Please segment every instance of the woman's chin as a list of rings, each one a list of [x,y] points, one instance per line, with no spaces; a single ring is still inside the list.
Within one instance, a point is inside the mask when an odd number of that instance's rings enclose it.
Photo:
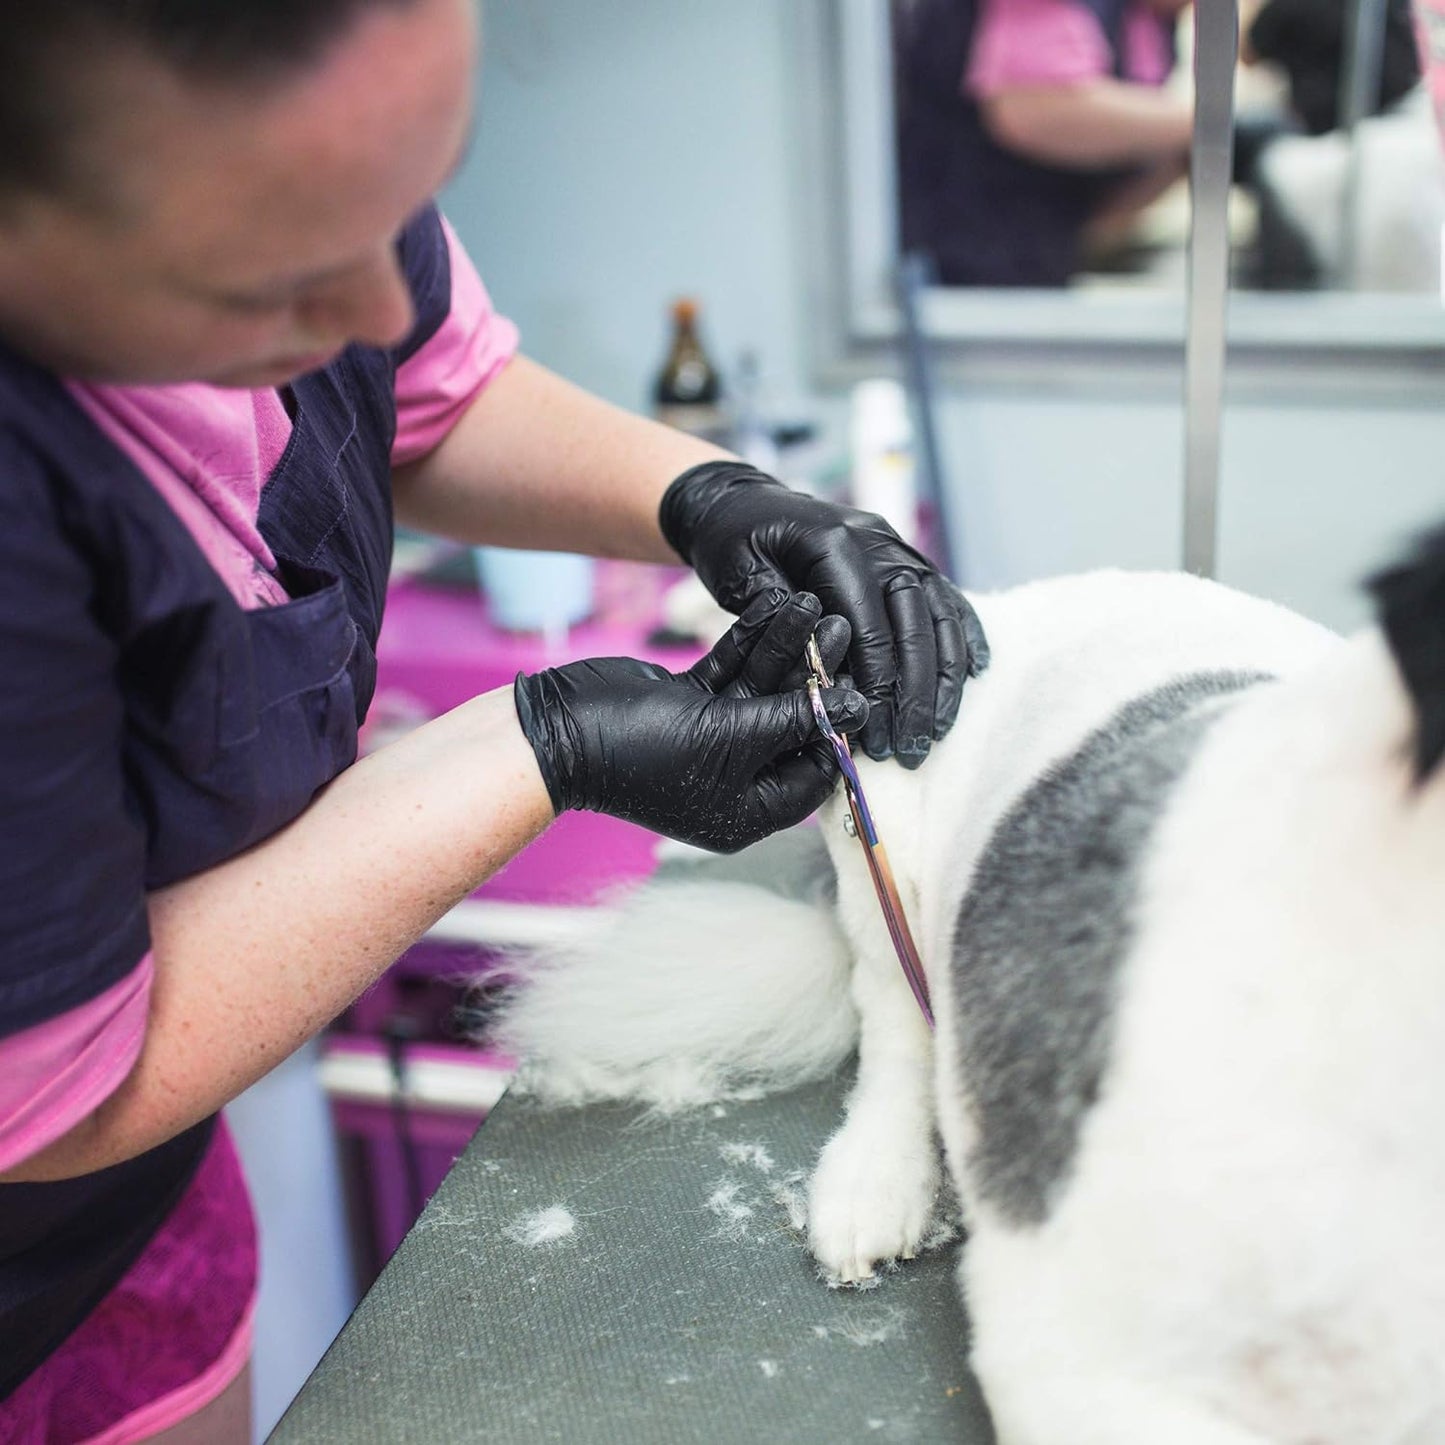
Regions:
[[[283,386],[323,367],[335,357],[335,351],[326,351],[245,365],[215,376],[212,380],[213,385],[245,389],[257,389]]]

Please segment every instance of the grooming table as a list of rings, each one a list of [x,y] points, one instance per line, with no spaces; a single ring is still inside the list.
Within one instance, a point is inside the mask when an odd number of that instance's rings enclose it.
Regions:
[[[510,1096],[496,1107],[269,1439],[273,1445],[363,1445],[367,1442],[562,1442],[566,1445],[725,1445],[729,1442],[914,1442],[991,1445],[993,1438],[977,1388],[964,1365],[966,1325],[954,1287],[955,1245],[947,1245],[889,1274],[872,1290],[828,1290],[791,1224],[787,1200],[841,1115],[845,1078],[780,1095],[656,1121],[630,1105],[547,1112]],[[529,1243],[528,1227],[566,1228],[559,1205],[575,1223],[562,1237]]]

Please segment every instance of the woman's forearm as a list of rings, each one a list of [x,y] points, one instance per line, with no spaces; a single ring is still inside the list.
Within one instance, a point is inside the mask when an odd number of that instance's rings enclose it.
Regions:
[[[1186,94],[1107,78],[1076,85],[1013,86],[988,97],[980,104],[985,123],[996,142],[1033,160],[1057,166],[1084,168],[1137,164],[1187,152],[1192,135],[1192,105]]]
[[[1183,153],[1161,161],[1155,162],[1137,172],[1111,192],[1101,207],[1092,214],[1085,229],[1086,247],[1105,247],[1118,242],[1137,222],[1142,211],[1188,174],[1188,157]]]
[[[397,517],[416,527],[466,542],[572,551],[655,562],[677,562],[658,530],[657,511],[663,493],[674,478],[696,464],[727,455],[717,447],[603,401],[519,355],[504,368],[434,451],[394,474]]]
[[[55,1179],[94,1171],[143,1152],[206,1117],[251,1085],[330,1021],[438,918],[541,832],[554,815],[533,755],[515,717],[510,689],[478,697],[354,765],[331,783],[299,818],[268,840],[234,859],[150,896],[154,980],[146,1038],[137,1064],[115,1093],[65,1136],[3,1176],[6,1181]]]

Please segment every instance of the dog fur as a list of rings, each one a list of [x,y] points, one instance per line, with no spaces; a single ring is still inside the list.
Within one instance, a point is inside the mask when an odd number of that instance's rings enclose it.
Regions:
[[[974,1328],[971,1357],[1003,1445],[1422,1445],[1445,1440],[1445,1248],[1436,1222],[1445,1187],[1445,764],[1445,529],[1374,583],[1382,623],[1346,641],[1279,607],[1182,574],[1095,573],[972,598],[992,642],[994,666],[968,686],[958,724],[919,771],[859,762],[929,977],[938,1024],[932,1037],[900,971],[839,797],[820,816],[838,895],[727,882],[650,886],[602,917],[597,938],[539,968],[500,1029],[526,1061],[521,1084],[552,1098],[632,1097],[673,1108],[828,1073],[857,1041],[859,1070],[842,1125],[823,1150],[809,1188],[808,1241],[827,1278],[848,1284],[920,1249],[939,1202],[942,1151],[968,1226],[958,1274]],[[817,838],[805,830],[769,845],[806,854]]]

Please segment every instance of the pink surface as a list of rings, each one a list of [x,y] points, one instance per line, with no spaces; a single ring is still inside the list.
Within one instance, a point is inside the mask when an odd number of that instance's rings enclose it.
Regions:
[[[138,1057],[143,1039],[154,971],[149,952],[128,976],[93,999],[61,1015],[7,1037],[0,1047],[0,1171],[40,1151],[91,1113],[126,1077]]]
[[[1115,65],[1108,37],[1094,15],[1071,0],[984,0],[963,88],[970,94],[986,97],[1010,86],[1042,84],[1076,84],[1111,76]],[[1123,35],[1126,77],[1141,83],[1158,84],[1169,74],[1170,60],[1163,21],[1143,6],[1135,6],[1126,17]]]
[[[451,312],[439,331],[398,369],[395,382],[397,430],[392,450],[393,463],[398,466],[424,455],[440,442],[467,408],[517,350],[518,334],[514,324],[496,314],[477,272],[448,222],[442,221],[449,249],[451,276]]]
[[[656,614],[656,585],[674,571],[642,568],[641,575],[656,574],[627,600],[607,609],[608,620],[590,620],[573,629],[561,650],[548,651],[539,635],[507,633],[491,625],[478,595],[409,581],[393,584],[378,648],[378,686],[371,716],[439,714],[482,692],[511,687],[516,674],[588,656],[634,655],[680,670],[697,659],[700,649],[648,646],[647,637]],[[625,881],[652,872],[658,836],[628,823],[590,813],[568,813],[483,886],[478,895],[521,902],[586,903]],[[598,588],[606,606],[608,589],[604,582]]]
[[[514,1071],[517,1060],[511,1055],[464,1045],[439,1042],[410,1042],[405,1045],[405,1058],[412,1063],[456,1063],[505,1072]],[[389,1056],[388,1044],[380,1038],[351,1035],[333,1035],[327,1041],[324,1052],[348,1054],[371,1058],[385,1058]],[[370,1107],[364,1101],[362,1107]]]
[[[373,1282],[464,1150],[483,1121],[483,1115],[431,1114],[424,1110],[411,1111],[409,1124],[419,1186],[417,1199],[412,1199],[409,1167],[394,1112],[386,1105],[333,1104],[333,1116],[338,1134],[350,1143],[354,1185],[355,1212],[360,1221],[357,1242],[366,1276],[361,1282],[363,1289]]]
[[[209,1152],[174,1212],[128,1272],[58,1350],[0,1404],[0,1437],[9,1445],[59,1445],[65,1441],[91,1445],[131,1445],[199,1410],[237,1376],[249,1356],[257,1273],[256,1236],[245,1184],[229,1132],[221,1121]]]
[[[357,1175],[356,1184],[367,1236],[362,1242],[368,1256],[369,1272],[374,1278],[416,1220],[418,1210],[433,1194],[486,1117],[484,1110],[447,1109],[408,1105],[404,1132],[391,1102],[333,1099],[331,1107],[337,1134],[353,1143]],[[445,1061],[510,1072],[516,1061],[506,1055],[455,1044],[407,1044],[404,1057],[410,1062]],[[381,1041],[345,1034],[328,1040],[327,1051],[385,1056],[388,1050]],[[421,1197],[413,1199],[404,1139],[409,1139]]]

